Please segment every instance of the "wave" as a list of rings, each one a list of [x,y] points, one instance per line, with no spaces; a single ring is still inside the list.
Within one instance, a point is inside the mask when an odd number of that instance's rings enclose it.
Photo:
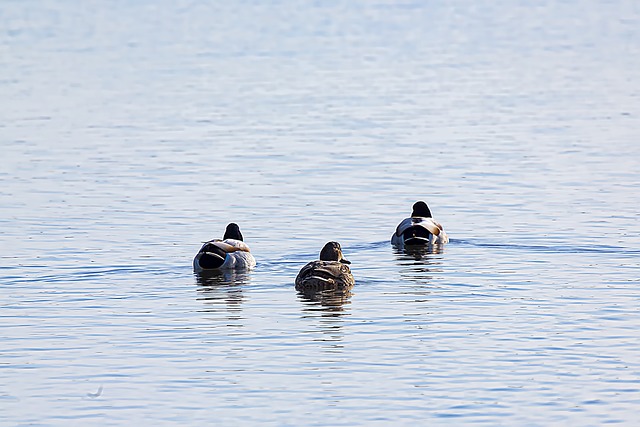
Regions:
[[[498,243],[492,242],[464,239],[450,239],[449,245],[460,246],[469,246],[483,248],[532,251],[550,253],[577,253],[600,254],[616,254],[633,256],[640,255],[640,250],[620,246],[596,244],[590,245],[543,244]]]

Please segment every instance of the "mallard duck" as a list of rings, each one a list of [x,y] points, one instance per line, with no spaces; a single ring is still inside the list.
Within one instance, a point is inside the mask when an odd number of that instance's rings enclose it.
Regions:
[[[328,242],[323,248],[320,253],[320,259],[315,261],[310,262],[301,269],[295,280],[295,286],[297,290],[302,291],[332,289],[350,289],[355,283],[349,267],[350,261],[346,260],[343,256],[340,244],[337,242]]]
[[[441,224],[432,218],[432,214],[426,203],[422,201],[418,201],[413,206],[413,210],[410,218],[406,218],[398,225],[396,230],[391,239],[392,244],[400,247],[407,246],[419,246],[445,244],[449,239]]]
[[[222,240],[217,239],[205,242],[194,259],[193,266],[195,272],[201,272],[210,270],[231,269],[250,269],[256,266],[256,260],[250,252],[250,248],[244,241],[238,225],[230,222],[227,226]]]

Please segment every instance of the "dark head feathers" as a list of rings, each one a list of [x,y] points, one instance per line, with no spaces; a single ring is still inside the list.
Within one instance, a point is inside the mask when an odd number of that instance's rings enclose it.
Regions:
[[[344,258],[342,253],[340,243],[331,241],[327,243],[323,248],[320,253],[320,261],[338,261],[345,264],[350,264],[350,262]]]
[[[224,239],[233,239],[243,241],[243,237],[240,231],[240,229],[238,225],[234,223],[231,223],[227,225],[223,238]]]
[[[422,201],[417,201],[413,206],[413,211],[411,215],[411,217],[424,217],[431,218],[432,216],[431,212],[426,203]]]

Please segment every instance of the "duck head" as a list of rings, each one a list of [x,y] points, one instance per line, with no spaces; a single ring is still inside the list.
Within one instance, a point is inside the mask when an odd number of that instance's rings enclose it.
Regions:
[[[413,210],[411,216],[412,217],[422,217],[431,218],[432,216],[431,212],[426,203],[422,201],[417,201],[413,206]]]
[[[323,248],[320,253],[320,261],[338,261],[345,264],[351,264],[351,262],[344,258],[342,253],[340,244],[337,242],[327,242]]]
[[[234,223],[231,223],[227,225],[223,238],[224,239],[233,239],[243,241],[243,237],[241,233],[238,225]]]

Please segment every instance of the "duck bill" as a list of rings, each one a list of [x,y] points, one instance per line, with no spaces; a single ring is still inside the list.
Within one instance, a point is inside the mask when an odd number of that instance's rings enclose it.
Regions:
[[[342,263],[346,264],[350,264],[352,263],[348,260],[343,258],[339,261]]]

